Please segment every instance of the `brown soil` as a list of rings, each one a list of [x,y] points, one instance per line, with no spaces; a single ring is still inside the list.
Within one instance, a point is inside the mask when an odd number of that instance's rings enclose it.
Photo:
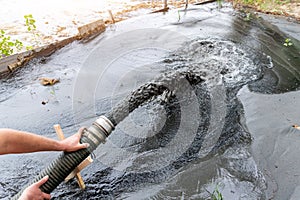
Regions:
[[[241,10],[250,9],[258,11],[263,13],[283,16],[290,17],[300,22],[300,0],[291,0],[288,2],[277,0],[277,4],[274,0],[264,0],[260,3],[257,3],[258,1],[254,3],[250,4],[251,3],[246,3],[245,4],[243,0],[228,0],[228,1],[233,3],[234,8]]]
[[[244,4],[245,0],[224,0],[232,3],[234,7],[235,8],[241,10],[247,9],[251,9],[260,12],[268,14],[279,15],[293,18],[300,22],[300,0],[252,0],[256,2],[252,3],[253,4],[245,3]],[[176,8],[180,7],[185,6],[185,0],[181,0],[179,1],[175,2],[171,1],[167,4],[170,5]],[[199,4],[202,2],[210,2],[213,0],[188,0],[189,4]],[[153,3],[153,0],[151,6],[154,10],[156,9],[163,6],[162,2],[157,3]],[[150,8],[149,4],[145,5],[143,5],[144,9],[145,7]]]

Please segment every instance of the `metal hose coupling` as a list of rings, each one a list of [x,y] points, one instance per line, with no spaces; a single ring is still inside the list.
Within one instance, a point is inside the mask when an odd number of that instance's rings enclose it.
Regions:
[[[106,138],[107,138],[114,129],[115,128],[113,124],[108,118],[103,115],[102,115],[88,128],[83,131],[83,137],[89,140],[90,141],[89,144],[93,146],[91,150],[93,150],[102,143],[105,143]],[[92,145],[91,143],[92,141]]]
[[[83,130],[83,134],[80,140],[81,143],[87,143],[90,145],[88,148],[79,150],[74,152],[64,152],[45,169],[31,181],[17,194],[11,200],[18,200],[24,190],[29,186],[41,180],[44,176],[48,175],[49,177],[48,181],[41,186],[40,188],[43,192],[47,193],[51,193],[73,170],[83,161],[89,156],[91,152],[95,150],[101,143],[105,143],[106,139],[114,129],[114,125],[108,118],[104,116],[100,116],[89,128]]]

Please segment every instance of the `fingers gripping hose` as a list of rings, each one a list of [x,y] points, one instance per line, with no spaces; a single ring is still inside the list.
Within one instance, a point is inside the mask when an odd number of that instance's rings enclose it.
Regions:
[[[80,140],[81,143],[87,143],[91,145],[88,148],[69,153],[65,152],[63,153],[55,160],[43,171],[29,183],[16,195],[11,199],[17,200],[25,189],[29,186],[43,178],[43,177],[48,175],[49,177],[48,181],[39,188],[44,192],[49,194],[84,160],[102,143],[103,143],[113,130],[116,125],[126,117],[135,109],[151,98],[155,96],[163,94],[165,91],[169,91],[176,85],[180,84],[180,80],[187,80],[191,85],[195,85],[203,81],[200,75],[196,75],[190,72],[180,72],[182,73],[173,74],[164,77],[152,82],[143,85],[118,104],[109,112],[105,116],[101,116],[87,129],[83,129],[83,134]]]
[[[105,116],[101,116],[87,129],[85,129],[80,141],[82,143],[87,143],[91,145],[88,148],[79,150],[75,152],[69,152],[71,153],[64,152],[55,160],[53,162],[22,190],[16,195],[11,199],[17,200],[21,195],[24,189],[43,178],[44,176],[48,175],[49,177],[48,181],[39,188],[46,193],[51,193],[79,164],[90,155],[90,153],[96,149],[100,144],[105,142],[106,137],[111,133],[115,126]]]

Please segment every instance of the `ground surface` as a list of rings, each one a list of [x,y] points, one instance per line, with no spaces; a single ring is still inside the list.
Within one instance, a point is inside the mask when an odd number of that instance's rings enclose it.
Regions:
[[[0,16],[1,20],[0,25],[0,29],[5,31],[6,36],[10,36],[13,40],[18,39],[25,45],[22,51],[26,51],[25,46],[31,46],[36,47],[46,45],[76,35],[78,32],[77,28],[83,25],[102,19],[104,20],[106,24],[112,23],[112,19],[109,12],[110,10],[115,22],[127,19],[131,17],[151,12],[163,8],[162,1],[147,1],[133,0],[129,1],[115,0],[91,1],[93,0],[84,1],[72,0],[67,0],[62,3],[58,0],[49,1],[46,3],[35,0],[30,0],[25,2],[20,0],[16,0],[8,1],[0,0],[1,5],[0,10]],[[34,32],[28,31],[25,22],[24,16],[31,14],[35,21],[36,29]],[[169,8],[182,6],[184,1],[169,2]],[[38,34],[37,38],[33,33]]]
[[[294,18],[298,21],[300,21],[300,1],[298,0],[290,0],[286,1],[282,0],[275,0],[277,1],[271,0],[233,0],[234,4],[237,9],[240,9],[251,8],[264,13],[271,14],[280,15]],[[231,1],[232,3],[232,0],[228,0]]]
[[[141,27],[175,31],[190,37],[199,37],[206,39],[212,36],[223,39],[224,41],[233,40],[242,45],[251,47],[249,53],[255,52],[269,55],[275,66],[266,72],[265,78],[249,89],[245,85],[237,96],[242,102],[245,112],[245,122],[240,122],[247,126],[254,139],[251,148],[255,161],[250,155],[241,153],[248,162],[241,162],[236,155],[237,151],[224,153],[225,158],[204,163],[197,160],[187,163],[174,175],[167,175],[171,170],[165,172],[139,175],[140,169],[146,171],[150,165],[145,165],[144,158],[150,159],[153,147],[145,146],[143,151],[128,155],[118,153],[118,144],[137,148],[144,143],[134,145],[140,140],[122,140],[126,137],[119,137],[120,130],[129,130],[131,135],[142,133],[139,128],[148,118],[138,113],[136,126],[126,125],[110,136],[110,141],[117,144],[114,150],[108,142],[96,152],[95,163],[82,173],[88,189],[82,194],[75,184],[62,184],[53,194],[54,199],[99,199],[99,196],[123,199],[141,199],[147,195],[151,198],[166,199],[198,199],[207,193],[203,188],[213,190],[216,183],[223,183],[219,188],[225,199],[258,199],[251,185],[245,183],[246,173],[241,173],[235,177],[224,168],[236,161],[255,176],[258,168],[268,180],[268,199],[297,199],[300,189],[298,148],[300,141],[299,132],[292,128],[291,124],[300,124],[298,106],[300,78],[299,67],[299,43],[295,39],[293,47],[284,47],[283,42],[287,36],[262,18],[256,18],[246,22],[243,17],[232,11],[231,6],[224,5],[222,9],[217,9],[217,3],[204,6],[192,7],[185,13],[183,9],[166,13],[157,13],[116,23],[114,29],[109,29],[102,35],[89,42],[75,42],[58,51],[48,58],[33,60],[9,79],[1,81],[0,94],[0,126],[26,130],[54,138],[53,124],[60,123],[64,131],[68,135],[76,131],[79,125],[88,125],[95,119],[93,109],[80,110],[79,105],[86,103],[79,98],[86,90],[74,87],[79,80],[85,80],[91,84],[91,78],[77,79],[79,73],[84,66],[97,66],[104,61],[110,63],[109,68],[99,82],[95,95],[100,101],[95,109],[99,115],[109,109],[110,101],[108,91],[126,92],[131,90],[131,85],[139,85],[158,71],[142,69],[153,63],[152,56],[159,61],[160,48],[154,48],[155,52],[143,48],[123,54],[111,63],[109,59],[112,54],[103,54],[109,50],[120,49],[118,45],[126,41],[116,35],[133,30],[140,29]],[[13,195],[28,181],[57,156],[49,153],[37,153],[28,155],[11,155],[1,156],[0,169],[0,199],[7,199],[7,194]],[[51,87],[45,87],[39,84],[39,77],[59,77],[61,82]],[[95,60],[85,61],[96,46],[100,52]],[[166,38],[162,33],[157,37],[153,37],[157,44],[165,44]],[[102,163],[117,166],[120,173],[102,167]],[[161,156],[162,161],[174,159],[169,153],[168,156]],[[193,58],[202,53],[192,54],[203,47],[190,50]],[[298,24],[293,24],[292,30],[296,34],[299,29]],[[142,39],[135,38],[132,45],[141,44]],[[133,66],[140,71],[142,75],[137,74],[131,67]],[[215,95],[222,96],[223,93],[216,90]],[[163,121],[163,117],[153,119],[153,123],[158,120]],[[176,65],[184,66],[184,64],[174,60]],[[78,101],[78,108],[71,105]],[[219,119],[218,114],[210,119]],[[126,38],[136,36],[127,34]],[[157,109],[151,115],[156,116]],[[154,181],[154,185],[145,185]],[[286,25],[285,20],[279,23]],[[193,65],[198,64],[191,59]],[[155,126],[153,130],[161,130]],[[254,198],[246,198],[252,194]],[[160,177],[166,177],[164,182]],[[128,172],[123,176],[122,171]],[[98,44],[104,45],[101,49]],[[186,141],[186,136],[182,141]]]
[[[100,19],[104,20],[106,24],[112,23],[112,19],[108,12],[110,10],[116,22],[135,16],[159,10],[164,7],[162,1],[148,1],[134,0],[130,1],[114,0],[107,0],[96,2],[91,0],[85,1],[68,0],[63,3],[57,0],[47,2],[46,4],[36,0],[30,0],[25,2],[20,0],[16,0],[8,1],[0,0],[1,4],[0,13],[1,20],[0,29],[5,31],[6,36],[10,36],[14,40],[18,39],[23,43],[24,47],[21,51],[25,51],[28,46],[36,47],[46,45],[78,34],[77,28],[83,25]],[[275,1],[278,3],[243,3],[247,0],[234,0],[233,2],[235,9],[247,9],[251,8],[261,12],[287,16],[300,20],[300,1],[298,0],[288,2]],[[34,32],[29,32],[25,24],[24,15],[32,14],[36,27]],[[185,7],[185,1],[169,1],[167,5],[171,8]],[[206,0],[191,0],[188,4],[192,4],[206,2]],[[15,48],[14,53],[18,52]],[[246,2],[253,2],[249,0]]]

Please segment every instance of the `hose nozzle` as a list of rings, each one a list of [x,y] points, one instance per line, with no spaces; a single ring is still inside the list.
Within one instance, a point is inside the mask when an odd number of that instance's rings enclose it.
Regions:
[[[107,138],[114,129],[114,126],[112,122],[106,117],[102,115],[87,129],[84,130],[83,138],[84,137],[90,140],[93,144],[94,148],[93,149],[100,145],[100,143],[105,143],[106,138]]]

